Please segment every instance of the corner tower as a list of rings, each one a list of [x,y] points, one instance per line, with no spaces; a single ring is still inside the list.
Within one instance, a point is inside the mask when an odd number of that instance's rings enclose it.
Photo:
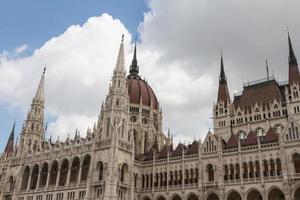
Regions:
[[[213,111],[214,131],[217,135],[221,135],[225,138],[223,139],[228,139],[230,135],[230,111],[231,101],[227,84],[227,79],[225,74],[223,57],[221,52],[220,74],[219,79],[219,85],[218,92],[217,101],[214,105]]]

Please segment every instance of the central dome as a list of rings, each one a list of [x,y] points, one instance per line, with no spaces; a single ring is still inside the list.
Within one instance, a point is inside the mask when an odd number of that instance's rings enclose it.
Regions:
[[[140,100],[144,106],[148,106],[155,109],[158,109],[158,102],[156,97],[152,89],[144,80],[133,78],[128,78],[128,92],[130,99],[130,103],[136,104],[140,104]]]
[[[158,109],[159,105],[155,94],[152,89],[147,83],[145,80],[142,80],[138,73],[139,73],[139,66],[137,65],[136,52],[136,46],[135,44],[134,55],[131,66],[130,67],[129,74],[127,78],[128,80],[128,92],[130,100],[130,103],[135,104],[140,104],[140,100],[142,103],[142,105],[150,107],[156,109]]]

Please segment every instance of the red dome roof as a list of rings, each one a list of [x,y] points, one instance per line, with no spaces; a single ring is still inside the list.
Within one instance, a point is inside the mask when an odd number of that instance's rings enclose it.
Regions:
[[[130,103],[136,104],[140,104],[140,100],[142,97],[142,103],[144,106],[148,106],[154,108],[154,109],[158,109],[158,105],[159,105],[156,97],[152,89],[145,81],[140,79],[141,78],[128,78],[128,92],[130,100]]]

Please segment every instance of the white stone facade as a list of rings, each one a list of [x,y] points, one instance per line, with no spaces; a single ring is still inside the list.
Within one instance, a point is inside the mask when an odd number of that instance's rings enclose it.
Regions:
[[[14,146],[13,152],[5,152],[0,158],[0,198],[6,200],[74,200],[81,199],[90,200],[94,199],[103,200],[242,200],[277,199],[300,200],[300,136],[298,132],[300,125],[300,96],[300,79],[291,83],[279,84],[274,79],[270,78],[244,86],[244,94],[236,96],[232,103],[226,91],[227,85],[223,63],[223,58],[220,80],[219,94],[223,91],[213,109],[214,115],[214,133],[209,131],[204,141],[194,141],[189,145],[180,144],[174,149],[170,133],[166,137],[162,131],[162,113],[158,105],[154,106],[153,99],[147,106],[141,94],[140,104],[132,103],[132,92],[128,94],[128,87],[129,79],[139,79],[136,60],[132,63],[130,75],[126,77],[124,61],[123,41],[120,46],[116,67],[114,69],[108,95],[102,105],[98,120],[94,127],[88,130],[85,138],[80,137],[78,131],[72,139],[68,137],[65,142],[47,140],[43,139],[44,131],[44,95],[45,71],[43,74],[23,127],[20,142]],[[258,91],[267,85],[283,96],[270,98],[263,103],[256,99],[243,102],[241,100],[248,90]]]

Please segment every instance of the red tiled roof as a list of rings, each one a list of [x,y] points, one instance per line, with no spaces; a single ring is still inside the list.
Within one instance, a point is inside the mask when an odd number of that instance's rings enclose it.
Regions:
[[[236,136],[232,134],[228,141],[227,142],[225,147],[226,149],[229,148],[234,148],[238,147],[238,140]]]
[[[234,103],[235,107],[248,108],[255,105],[255,103],[261,104],[264,105],[268,104],[274,100],[275,99],[278,101],[284,102],[284,94],[281,89],[280,87],[275,80],[268,80],[266,81],[257,83],[252,85],[246,86],[245,86],[241,96],[235,96],[234,100],[233,104]]]
[[[278,135],[275,130],[274,128],[269,128],[269,131],[268,129],[267,133],[264,138],[264,143],[266,143],[277,142],[278,140]]]
[[[218,95],[218,99],[217,97],[218,102],[223,101],[225,103],[227,103],[227,101],[230,101],[230,96],[227,85],[226,83],[221,83],[219,84]]]
[[[243,146],[257,145],[257,137],[255,132],[251,131],[250,131],[247,137],[243,143]]]

